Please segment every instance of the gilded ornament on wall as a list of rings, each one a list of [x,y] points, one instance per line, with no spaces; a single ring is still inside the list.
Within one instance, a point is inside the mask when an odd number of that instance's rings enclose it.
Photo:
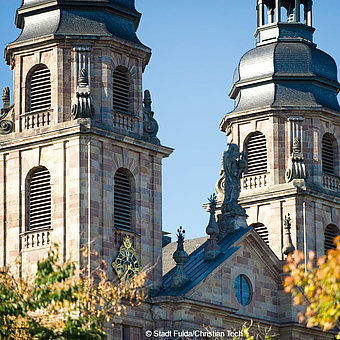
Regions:
[[[113,261],[112,266],[120,280],[125,280],[130,278],[139,273],[142,269],[137,258],[136,252],[132,245],[131,241],[129,236],[124,238],[123,243],[115,260]]]

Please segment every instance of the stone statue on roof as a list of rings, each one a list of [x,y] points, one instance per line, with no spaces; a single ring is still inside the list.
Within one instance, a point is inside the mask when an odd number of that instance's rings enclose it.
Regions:
[[[245,170],[247,163],[244,158],[244,154],[240,152],[238,146],[235,144],[229,144],[228,150],[223,153],[223,169],[225,181],[224,188],[224,198],[222,206],[222,213],[233,213],[239,215],[245,215],[245,211],[238,203],[238,199],[240,195],[241,190],[240,181],[242,174]]]

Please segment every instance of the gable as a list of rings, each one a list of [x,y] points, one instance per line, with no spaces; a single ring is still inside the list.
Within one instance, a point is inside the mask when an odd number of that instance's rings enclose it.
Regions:
[[[271,321],[278,321],[279,290],[281,289],[280,268],[280,263],[277,258],[273,260],[268,254],[261,241],[250,231],[237,245],[238,247],[236,251],[198,284],[185,294],[185,298],[211,304],[218,305],[225,308],[236,310],[236,314],[241,314],[250,318],[260,318]],[[242,305],[238,300],[235,293],[235,281],[239,275],[244,275],[249,281],[251,288],[251,302],[247,305]]]

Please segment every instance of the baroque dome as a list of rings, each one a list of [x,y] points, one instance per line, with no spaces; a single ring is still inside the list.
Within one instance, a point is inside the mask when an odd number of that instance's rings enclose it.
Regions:
[[[316,48],[314,44],[296,41],[280,41],[258,46],[245,54],[241,59],[234,75],[234,85],[230,94],[231,98],[236,100],[235,112],[259,107],[272,106],[323,106],[330,109],[340,111],[337,96],[340,86],[337,79],[337,67],[333,58],[324,52]]]
[[[116,37],[133,43],[142,45],[136,35],[136,31],[141,17],[140,13],[135,10],[135,0],[57,0],[53,1],[45,0],[22,0],[21,7],[17,10],[16,19],[16,26],[23,30],[15,43],[19,43],[33,39],[37,39],[49,36],[79,36],[102,37]]]

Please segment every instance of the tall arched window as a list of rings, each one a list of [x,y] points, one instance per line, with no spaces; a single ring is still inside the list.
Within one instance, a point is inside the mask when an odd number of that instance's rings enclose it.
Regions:
[[[28,194],[27,198],[28,210],[28,228],[29,230],[37,228],[51,228],[51,177],[49,171],[44,167],[40,167],[31,171],[31,172],[28,178]]]
[[[125,113],[129,113],[130,99],[130,72],[125,68],[120,66],[115,69],[113,76],[113,109]]]
[[[334,225],[328,225],[325,229],[324,240],[324,244],[325,254],[328,250],[333,249],[337,248],[334,242],[334,238],[340,234],[340,232],[338,228]]]
[[[126,173],[123,169],[118,169],[114,177],[114,227],[123,228],[127,229],[131,227],[131,184],[129,178]]]
[[[266,137],[260,132],[255,132],[250,135],[246,140],[245,145],[246,156],[247,162],[247,174],[252,174],[263,173],[267,172],[267,156]]]
[[[46,65],[40,65],[35,67],[33,71],[28,75],[27,88],[27,111],[30,112],[35,111],[46,110],[50,109],[51,105],[51,75],[49,70]]]
[[[337,149],[336,140],[333,135],[327,133],[323,136],[322,141],[322,172],[326,174],[333,175],[335,175],[335,168],[336,164],[335,164]]]
[[[269,244],[269,235],[267,227],[264,224],[260,223],[254,223],[250,225],[251,228],[252,226],[255,230],[268,246]]]

